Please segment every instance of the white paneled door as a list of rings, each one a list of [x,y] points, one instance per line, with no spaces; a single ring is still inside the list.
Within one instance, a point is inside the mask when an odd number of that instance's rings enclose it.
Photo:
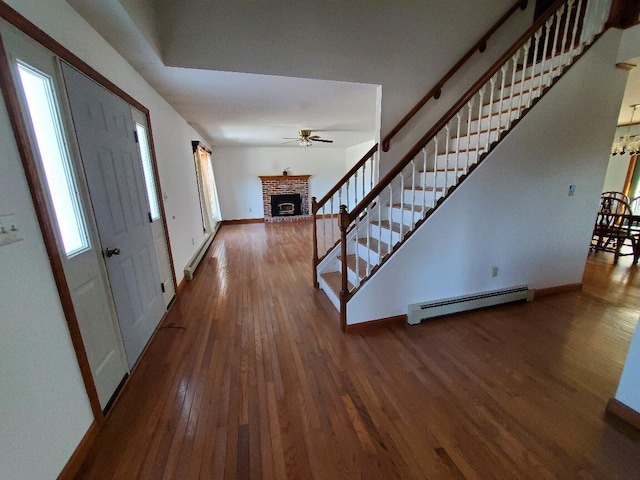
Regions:
[[[150,212],[138,147],[136,143],[130,105],[72,67],[62,62],[62,69],[76,134],[108,274],[129,366],[133,366],[153,333],[165,310],[150,218]]]

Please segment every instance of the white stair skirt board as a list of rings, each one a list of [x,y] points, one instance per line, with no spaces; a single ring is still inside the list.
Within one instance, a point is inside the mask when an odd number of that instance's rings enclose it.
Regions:
[[[534,298],[535,290],[524,285],[503,289],[483,292],[476,294],[450,298],[423,303],[411,304],[408,308],[408,313],[407,322],[412,325],[418,324],[423,320],[430,318],[477,309],[490,306],[524,300],[530,301]]]

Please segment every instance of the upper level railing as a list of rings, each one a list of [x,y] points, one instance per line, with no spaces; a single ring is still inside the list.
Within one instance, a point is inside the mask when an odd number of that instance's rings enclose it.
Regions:
[[[608,16],[611,0],[557,0],[448,111],[371,191],[353,208],[343,205],[339,214],[341,283],[340,302],[343,329],[346,324],[346,304],[355,292],[435,210],[442,202],[503,137],[515,122],[521,118],[537,100],[575,61],[603,30]]]
[[[345,204],[349,210],[357,205],[373,187],[377,182],[377,175],[379,164],[379,147],[376,143],[323,198],[318,201],[313,196],[311,207],[314,222],[313,239],[313,254],[314,280],[316,276],[316,267],[319,262],[335,245],[339,236],[335,219],[339,214],[339,206]],[[489,29],[402,119],[384,138],[382,142],[383,151],[388,151],[393,137],[402,130],[430,99],[438,99],[444,86],[476,52],[484,52],[488,41],[496,32],[518,9],[525,10],[528,4],[528,0],[519,0],[507,10]]]

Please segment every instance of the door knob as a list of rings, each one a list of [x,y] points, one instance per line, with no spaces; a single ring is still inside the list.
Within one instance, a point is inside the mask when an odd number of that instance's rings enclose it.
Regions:
[[[120,249],[118,248],[106,248],[106,252],[105,252],[107,257],[110,257],[114,255],[120,255]]]

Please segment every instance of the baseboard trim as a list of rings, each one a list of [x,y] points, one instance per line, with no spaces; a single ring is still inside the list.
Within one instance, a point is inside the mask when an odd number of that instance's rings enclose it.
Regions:
[[[640,413],[625,404],[614,398],[611,398],[608,402],[605,411],[619,418],[636,429],[640,430]]]
[[[572,284],[569,284],[553,287],[535,290],[535,298],[561,293],[565,293],[574,291],[578,291],[582,290],[583,284],[581,283],[576,283]]]
[[[406,313],[401,315],[388,317],[366,322],[359,323],[346,326],[346,334],[357,334],[384,327],[399,326],[407,322],[407,317]]]
[[[229,225],[247,224],[264,223],[264,218],[249,218],[247,219],[222,220],[222,226]]]
[[[100,430],[98,423],[94,420],[64,467],[58,476],[56,480],[73,480],[79,472],[81,467],[97,437]]]

